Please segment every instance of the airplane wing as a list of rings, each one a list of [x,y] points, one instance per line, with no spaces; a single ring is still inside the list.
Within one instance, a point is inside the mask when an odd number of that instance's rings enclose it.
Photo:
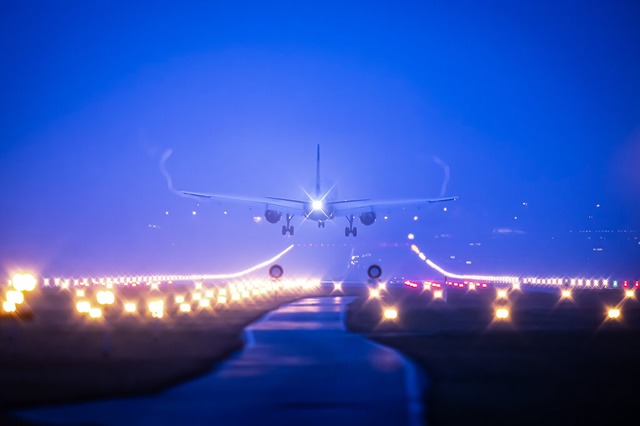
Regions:
[[[412,199],[403,199],[381,200],[364,199],[354,200],[334,201],[330,203],[334,206],[335,215],[350,215],[378,209],[390,208],[402,206],[421,206],[433,203],[451,201],[457,200],[459,197],[456,196],[452,197],[434,198]]]
[[[274,197],[261,197],[241,196],[221,194],[202,193],[187,191],[178,191],[184,196],[197,199],[208,199],[220,201],[230,201],[244,203],[250,205],[264,205],[268,208],[274,208],[285,213],[298,215],[304,213],[304,209],[305,201]]]

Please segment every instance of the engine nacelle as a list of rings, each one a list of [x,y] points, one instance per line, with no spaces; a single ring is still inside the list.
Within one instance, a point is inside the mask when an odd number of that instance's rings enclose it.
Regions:
[[[277,223],[281,220],[282,214],[283,213],[273,210],[267,209],[265,213],[265,218],[268,222],[273,224]]]
[[[376,216],[375,212],[367,212],[360,214],[359,218],[361,223],[366,226],[372,225],[375,221],[376,220]]]

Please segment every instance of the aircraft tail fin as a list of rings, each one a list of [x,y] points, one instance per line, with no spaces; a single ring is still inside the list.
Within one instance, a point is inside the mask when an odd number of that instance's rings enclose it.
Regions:
[[[316,174],[315,193],[316,197],[318,198],[321,196],[320,175],[320,146],[318,143],[317,148],[317,153],[316,170]]]

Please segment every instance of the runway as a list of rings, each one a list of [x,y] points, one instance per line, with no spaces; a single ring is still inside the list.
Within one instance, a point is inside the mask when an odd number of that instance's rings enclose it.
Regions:
[[[210,374],[153,396],[117,399],[20,411],[14,414],[23,419],[50,424],[98,424],[102,425],[175,424],[205,425],[260,424],[297,425],[302,424],[404,424],[421,425],[423,415],[419,392],[420,385],[412,364],[397,352],[367,340],[362,335],[345,332],[344,321],[346,307],[353,297],[321,297],[303,299],[275,310],[247,328],[245,348]]]

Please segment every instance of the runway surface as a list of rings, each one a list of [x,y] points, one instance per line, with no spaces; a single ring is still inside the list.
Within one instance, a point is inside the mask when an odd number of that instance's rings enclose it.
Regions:
[[[153,396],[118,399],[27,410],[15,413],[24,419],[51,424],[133,425],[144,424],[164,425],[183,424],[197,425],[276,424],[282,425],[317,424],[347,425],[360,424],[421,424],[422,415],[418,379],[411,363],[397,352],[372,342],[360,335],[346,332],[344,326],[344,314],[351,297],[323,297],[305,299],[280,307],[246,329],[246,347],[210,374]]]

